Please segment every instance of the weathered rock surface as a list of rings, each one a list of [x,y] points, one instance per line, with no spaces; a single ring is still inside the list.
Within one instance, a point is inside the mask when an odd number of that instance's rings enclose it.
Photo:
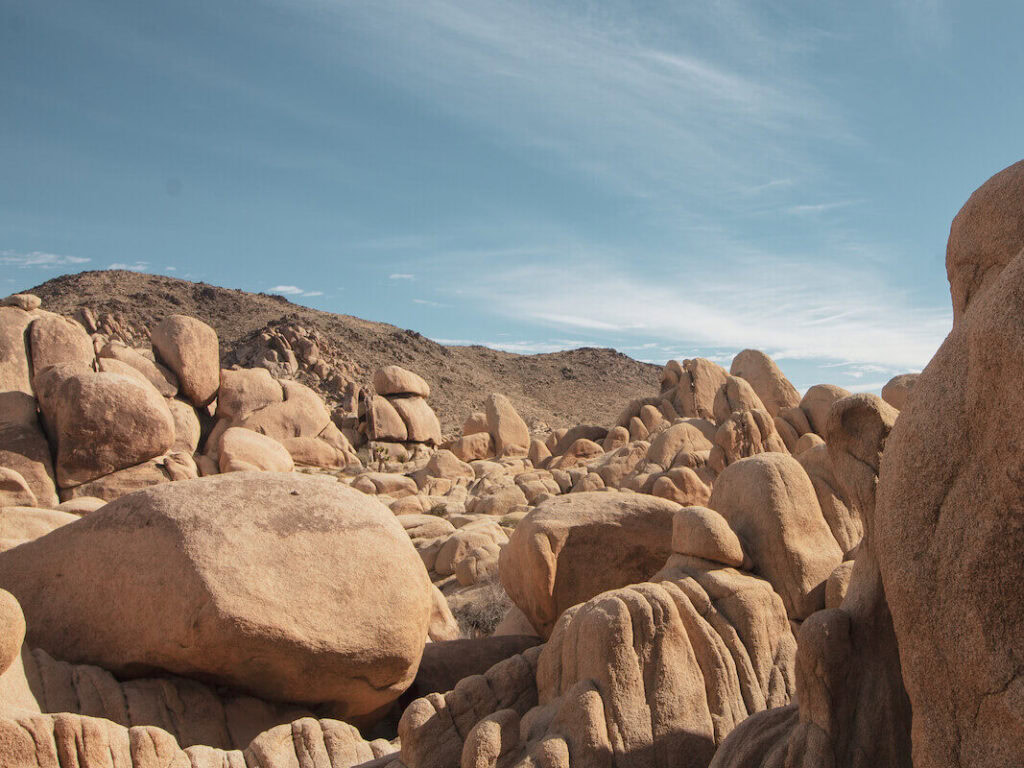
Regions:
[[[666,500],[638,494],[611,494],[597,492],[558,497],[545,502],[521,521],[500,556],[500,576],[507,593],[530,620],[542,637],[549,636],[559,616],[567,609],[607,590],[647,580],[662,567],[671,550],[672,520],[679,505]]]
[[[19,598],[29,624],[29,642],[62,659],[96,664],[125,677],[158,670],[215,681],[271,699],[307,703],[330,702],[343,717],[369,716],[392,701],[411,683],[426,638],[431,604],[430,581],[406,534],[390,512],[374,500],[334,482],[292,474],[238,473],[146,489],[113,502],[91,515],[32,542],[0,554],[0,585]]]
[[[176,375],[182,396],[197,407],[206,406],[216,397],[220,382],[219,344],[216,332],[212,328],[196,318],[183,315],[171,315],[152,328],[151,337],[153,348],[162,363]]]

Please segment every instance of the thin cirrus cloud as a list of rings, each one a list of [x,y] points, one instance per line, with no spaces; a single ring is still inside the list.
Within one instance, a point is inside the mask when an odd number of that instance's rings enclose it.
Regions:
[[[315,297],[324,295],[323,291],[308,291],[295,285],[276,285],[269,290],[273,293],[283,295],[288,295],[306,297]]]
[[[613,332],[625,347],[633,339],[697,351],[704,348],[740,349],[755,346],[780,359],[814,359],[859,365],[852,372],[878,373],[920,369],[931,357],[952,325],[948,307],[917,307],[906,294],[863,272],[807,261],[785,260],[763,254],[754,267],[749,265],[743,274],[732,275],[710,268],[692,269],[683,274],[664,273],[657,278],[623,272],[612,264],[536,264],[498,270],[473,277],[473,296],[497,313],[538,324],[607,338]]]
[[[389,275],[389,280],[415,280],[415,275],[410,273],[393,273]]]
[[[108,265],[106,269],[115,270],[122,270],[140,272],[149,272],[149,262],[137,260],[133,263],[121,262],[115,262]]]
[[[91,258],[50,253],[41,251],[21,252],[10,250],[0,250],[0,265],[24,268],[44,268],[81,265],[90,262]]]

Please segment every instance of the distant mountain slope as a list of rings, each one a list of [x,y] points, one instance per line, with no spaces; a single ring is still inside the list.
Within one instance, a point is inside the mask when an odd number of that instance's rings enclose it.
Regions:
[[[430,402],[440,418],[446,435],[457,431],[469,412],[479,409],[490,392],[506,393],[530,425],[541,421],[552,427],[586,423],[609,424],[630,399],[651,394],[657,390],[660,369],[609,349],[584,348],[551,354],[519,355],[480,347],[443,346],[411,330],[299,306],[280,296],[257,294],[157,275],[113,270],[87,272],[57,277],[30,290],[42,298],[44,308],[69,315],[84,307],[98,315],[113,313],[131,327],[150,327],[168,314],[181,313],[199,317],[218,331],[224,364],[235,363],[262,330],[294,323],[320,332],[326,340],[323,357],[357,383],[368,387],[374,369],[392,362],[420,373],[432,387]]]

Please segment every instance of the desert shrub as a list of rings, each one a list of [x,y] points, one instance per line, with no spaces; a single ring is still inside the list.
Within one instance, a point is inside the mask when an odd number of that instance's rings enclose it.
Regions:
[[[491,636],[502,619],[513,604],[495,575],[493,579],[479,585],[473,600],[461,606],[453,613],[464,636],[469,638]]]

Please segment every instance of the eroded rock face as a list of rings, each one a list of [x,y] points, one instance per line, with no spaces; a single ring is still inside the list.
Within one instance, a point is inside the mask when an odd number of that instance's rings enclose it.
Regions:
[[[1024,163],[1020,162],[993,177],[974,193],[952,223],[946,260],[954,308],[954,329],[915,383],[913,396],[900,414],[882,461],[877,512],[878,559],[898,640],[905,684],[913,706],[913,753],[915,766],[996,766],[1017,763],[1024,752],[1024,566],[1024,473],[1021,469],[1024,435],[1017,420],[1005,415],[1018,412],[1024,401]]]
[[[776,417],[783,409],[800,405],[800,394],[770,357],[759,350],[747,349],[742,351],[733,359],[730,370],[731,375],[740,377],[748,382],[757,394],[769,414]]]
[[[558,497],[545,502],[519,522],[508,544],[501,552],[499,568],[502,582],[509,595],[543,637],[547,637],[563,611],[603,591],[646,580],[661,568],[671,551],[672,519],[679,506],[671,501],[644,495],[585,492]]]
[[[87,517],[0,555],[0,585],[18,597],[29,623],[29,642],[64,660],[93,663],[125,677],[158,670],[215,681],[271,699],[298,702],[331,702],[342,717],[366,717],[393,701],[411,683],[426,638],[431,609],[431,584],[420,559],[392,513],[373,499],[333,481],[292,474],[238,473],[151,488],[120,498]]]
[[[738,536],[754,563],[754,571],[768,579],[782,598],[790,618],[803,619],[824,606],[825,581],[844,556],[824,519],[812,483],[798,462],[786,453],[765,453],[733,463],[717,478],[708,506],[723,515]]]

